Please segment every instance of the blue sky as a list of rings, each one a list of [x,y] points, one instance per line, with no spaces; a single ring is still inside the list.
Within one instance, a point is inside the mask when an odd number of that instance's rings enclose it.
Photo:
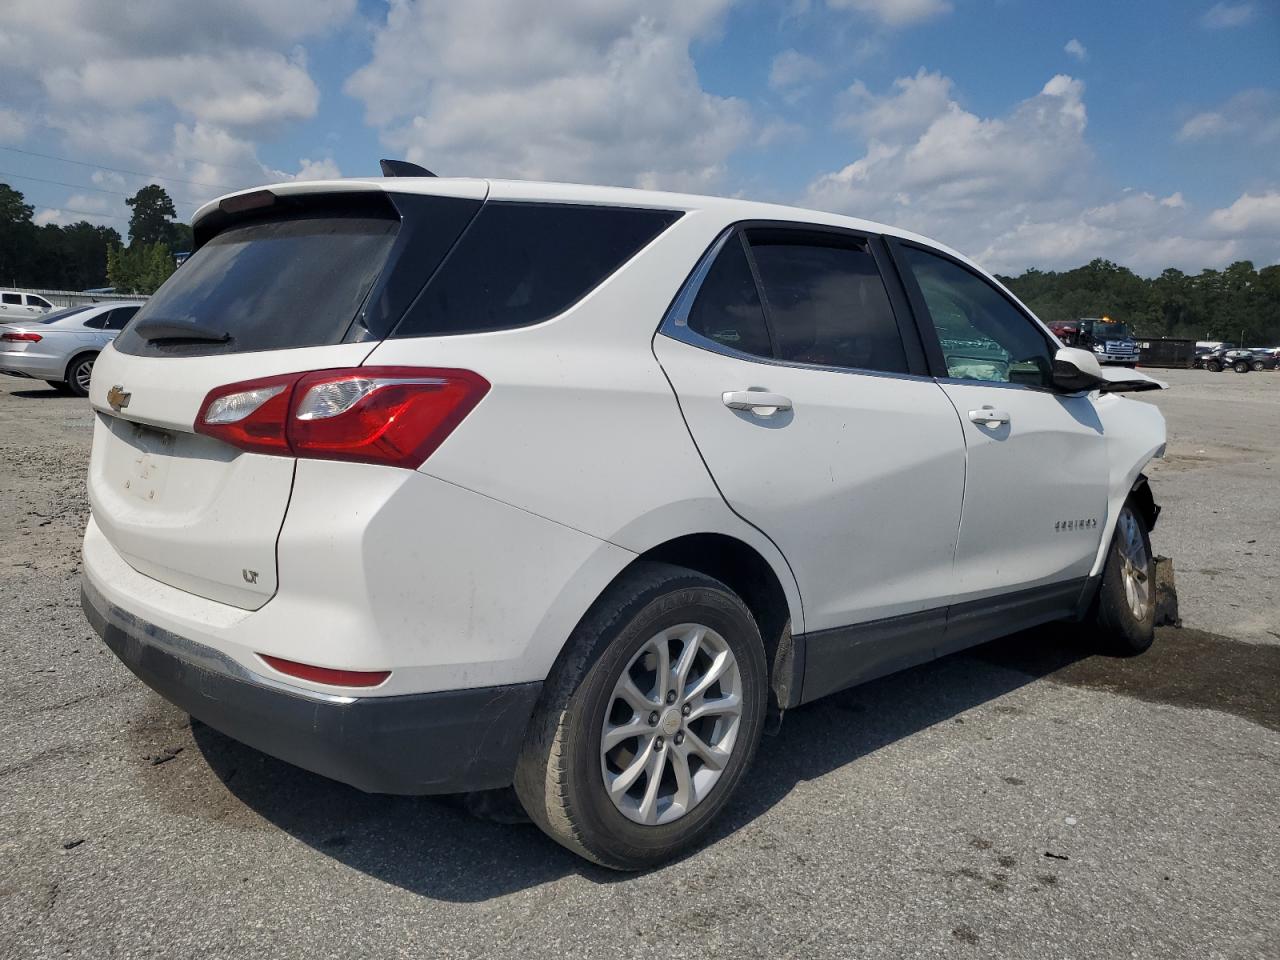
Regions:
[[[1102,255],[1149,274],[1169,265],[1191,270],[1248,257],[1260,264],[1280,262],[1280,5],[1264,0],[1105,3],[1014,0],[559,0],[471,0],[466,5],[402,0],[210,0],[190,5],[158,0],[8,0],[0,29],[0,177],[25,192],[43,223],[90,219],[124,228],[123,196],[153,178],[179,199],[179,215],[226,189],[291,177],[373,174],[380,156],[408,156],[444,174],[579,180],[746,196],[831,209],[916,228],[1003,270],[1068,267]]]

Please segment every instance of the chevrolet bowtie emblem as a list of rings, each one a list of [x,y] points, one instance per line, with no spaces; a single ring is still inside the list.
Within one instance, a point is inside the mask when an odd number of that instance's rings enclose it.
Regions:
[[[114,410],[119,411],[128,406],[131,399],[131,393],[124,390],[121,385],[115,385],[107,392],[107,401]]]

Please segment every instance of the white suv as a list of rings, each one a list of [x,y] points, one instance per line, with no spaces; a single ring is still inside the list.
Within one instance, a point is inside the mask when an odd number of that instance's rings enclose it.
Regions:
[[[611,868],[643,868],[689,846],[730,798],[755,752],[766,717],[853,685],[1046,620],[1085,618],[1119,651],[1140,652],[1153,640],[1152,561],[1147,534],[1158,513],[1141,471],[1166,443],[1161,413],[1115,393],[1160,386],[1136,371],[1102,369],[1089,352],[1066,349],[994,279],[956,253],[903,231],[830,214],[731,200],[582,186],[423,177],[293,183],[232,195],[201,208],[193,220],[197,249],[96,362],[90,396],[97,416],[89,479],[92,514],[84,540],[84,607],[93,626],[140,679],[203,722],[272,755],[369,791],[419,795],[514,786],[530,817],[562,845]]]

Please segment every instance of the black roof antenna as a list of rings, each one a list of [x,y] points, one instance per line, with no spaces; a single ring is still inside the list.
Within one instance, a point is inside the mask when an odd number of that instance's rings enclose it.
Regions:
[[[435,177],[436,175],[422,166],[404,160],[380,159],[380,165],[383,176],[388,177]]]

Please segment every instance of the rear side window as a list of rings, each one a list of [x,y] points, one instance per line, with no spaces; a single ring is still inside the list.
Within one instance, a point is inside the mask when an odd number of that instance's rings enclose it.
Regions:
[[[0,302],[9,305],[22,305],[22,299],[20,294],[6,293],[0,295]]]
[[[141,308],[134,306],[116,308],[109,312],[103,329],[117,331],[122,330],[137,312]]]
[[[84,321],[83,326],[90,329],[104,329],[106,324],[108,313],[101,313]]]
[[[735,233],[727,241],[708,272],[689,312],[687,323],[689,329],[721,345],[738,351],[767,357],[772,356],[772,349],[762,307],[748,261],[739,236]]]
[[[612,207],[490,201],[481,210],[392,335],[399,338],[471,333],[528,326],[555,317],[582,299],[680,216],[676,212]]]
[[[378,216],[317,214],[237,224],[214,236],[179,267],[142,309],[139,317],[188,324],[230,334],[229,342],[214,345],[176,341],[147,341],[132,326],[116,339],[117,349],[131,354],[241,352],[336,344],[343,339],[389,257],[399,226],[399,219]]]
[[[770,323],[776,340],[778,359],[819,365],[897,373],[908,372],[907,360],[888,295],[871,251],[861,242],[801,234],[792,240],[786,231],[749,231],[748,235],[764,293]]]

